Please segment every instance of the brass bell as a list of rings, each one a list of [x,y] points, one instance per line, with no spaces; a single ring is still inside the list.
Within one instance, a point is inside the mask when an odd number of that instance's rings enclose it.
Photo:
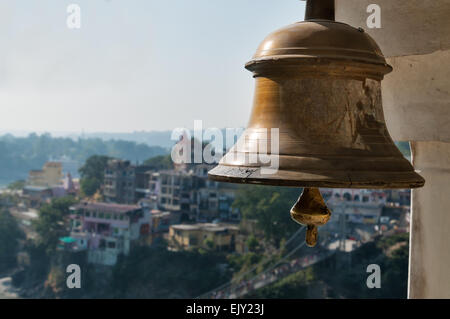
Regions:
[[[217,181],[298,187],[305,187],[303,196],[291,211],[293,219],[308,226],[307,244],[314,247],[317,227],[328,221],[330,214],[317,188],[365,188],[376,189],[411,188],[422,187],[425,181],[413,168],[398,149],[389,135],[384,119],[381,94],[381,79],[392,70],[375,41],[363,30],[334,20],[334,0],[308,0],[305,21],[292,24],[272,33],[262,42],[252,60],[245,65],[254,74],[256,86],[253,108],[247,129],[236,144],[209,173],[210,178]],[[272,163],[277,163],[276,169],[268,170]]]

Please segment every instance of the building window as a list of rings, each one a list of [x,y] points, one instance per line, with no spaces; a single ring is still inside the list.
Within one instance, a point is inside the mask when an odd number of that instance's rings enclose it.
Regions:
[[[115,242],[108,242],[108,248],[115,248],[116,246]]]
[[[189,237],[189,244],[192,245],[197,245],[198,242],[196,237]]]

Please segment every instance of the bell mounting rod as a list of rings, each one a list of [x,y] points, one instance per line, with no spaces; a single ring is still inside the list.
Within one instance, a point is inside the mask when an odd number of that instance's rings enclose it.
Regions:
[[[306,0],[307,2],[306,7],[305,20],[320,19],[335,21],[335,0]]]

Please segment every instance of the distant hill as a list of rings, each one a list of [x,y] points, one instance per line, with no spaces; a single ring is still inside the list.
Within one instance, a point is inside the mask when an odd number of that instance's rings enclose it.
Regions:
[[[88,133],[82,134],[83,138],[99,138],[103,140],[121,140],[128,141],[145,144],[151,146],[157,146],[165,148],[169,148],[173,146],[175,142],[171,140],[171,131],[149,131],[151,132],[143,131],[138,132],[126,133]],[[76,136],[77,139],[80,136]]]
[[[139,131],[128,133],[82,133],[60,132],[37,134],[24,131],[17,131],[12,134],[0,132],[0,187],[19,179],[25,179],[30,169],[40,169],[47,160],[64,157],[75,161],[82,165],[86,158],[94,154],[104,155],[141,162],[155,156],[168,154],[175,141],[171,139],[172,131]],[[408,142],[396,142],[405,157],[410,158],[410,151]],[[224,146],[231,147],[224,140]],[[226,137],[225,130],[222,129],[223,136]]]
[[[129,160],[133,162],[142,162],[148,159],[156,156],[169,154],[169,148],[158,146],[150,146],[147,144],[123,140],[106,140],[99,138],[81,138],[59,137],[53,137],[49,134],[31,134],[25,137],[16,137],[10,134],[0,136],[0,185],[4,185],[13,181],[27,178],[29,170],[42,168],[43,164],[49,160],[56,160],[60,158],[64,158],[82,165],[89,156],[96,155],[105,155]]]
[[[94,138],[98,138],[105,141],[112,140],[120,140],[141,143],[151,146],[157,146],[165,148],[171,148],[175,142],[171,140],[171,135],[172,131],[168,130],[166,131],[138,131],[127,133],[96,132],[95,133],[69,132],[53,132],[49,133],[53,137],[70,138],[76,140],[79,138],[87,139]],[[16,137],[26,137],[35,132],[25,131],[4,131],[0,130],[0,135],[12,135]],[[38,132],[38,136],[46,133],[43,133]]]
[[[165,131],[139,131],[119,133],[109,132],[82,132],[58,132],[44,133],[38,132],[37,135],[49,134],[54,138],[69,138],[77,141],[79,138],[86,139],[100,139],[104,141],[119,140],[145,144],[149,146],[157,146],[169,149],[176,143],[176,138],[173,140],[171,139],[173,131],[169,130]],[[16,137],[26,137],[31,134],[35,134],[34,132],[26,131],[10,131],[0,130],[0,136],[5,135],[10,135]],[[239,135],[244,130],[240,128],[232,129],[232,133]],[[223,143],[226,144],[226,129],[221,129],[224,138]],[[193,130],[189,130],[192,137],[193,135]],[[228,144],[228,148],[232,146]]]

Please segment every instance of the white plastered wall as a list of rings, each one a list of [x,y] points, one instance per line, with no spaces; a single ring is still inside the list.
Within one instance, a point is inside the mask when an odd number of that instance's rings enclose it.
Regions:
[[[385,78],[382,89],[385,115],[388,128],[394,140],[411,141],[414,166],[426,180],[425,187],[413,191],[411,238],[410,249],[409,298],[450,298],[450,49],[450,0],[336,0],[336,20],[348,23],[356,27],[362,27],[376,40],[394,71]],[[367,11],[369,4],[377,4],[381,10],[381,29],[370,29],[367,25],[367,18],[371,15]]]

